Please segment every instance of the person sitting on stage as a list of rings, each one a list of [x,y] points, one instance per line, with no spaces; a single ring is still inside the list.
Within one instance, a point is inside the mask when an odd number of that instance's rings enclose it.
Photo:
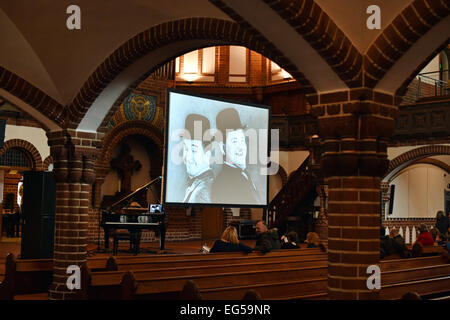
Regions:
[[[237,252],[242,251],[246,253],[250,253],[253,249],[239,242],[236,228],[233,226],[228,226],[223,233],[221,239],[216,240],[213,246],[210,250],[209,253],[220,252]]]

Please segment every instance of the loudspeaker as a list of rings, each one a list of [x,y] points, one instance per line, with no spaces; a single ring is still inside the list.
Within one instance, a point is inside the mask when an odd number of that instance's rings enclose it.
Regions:
[[[22,221],[23,219],[21,250],[21,258],[26,259],[38,259],[53,258],[54,242],[55,215],[56,193],[56,186],[52,172],[34,171],[24,172],[23,187]]]

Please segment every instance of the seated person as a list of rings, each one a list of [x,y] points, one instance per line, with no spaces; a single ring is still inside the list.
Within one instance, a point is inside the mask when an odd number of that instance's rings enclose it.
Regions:
[[[438,232],[436,236],[436,240],[435,241],[436,245],[441,246],[446,246],[447,242],[447,239],[442,234]]]
[[[386,244],[387,246],[387,250],[388,254],[399,254],[403,257],[407,257],[408,255],[408,248],[406,247],[404,238],[399,234],[399,230],[395,227],[391,229],[390,234],[390,241]]]
[[[281,245],[281,249],[298,249],[301,248],[297,245],[298,241],[298,236],[296,232],[294,231],[292,231],[287,234],[287,235],[282,237],[281,239],[283,242]]]
[[[416,242],[420,243],[423,246],[433,246],[434,244],[434,242],[432,236],[428,230],[427,226],[425,224],[421,224],[419,228],[419,232],[420,232],[419,236]]]
[[[386,232],[385,230],[381,225],[380,230],[380,259],[382,259],[389,254],[389,250],[391,239],[385,234]]]
[[[306,241],[307,245],[307,248],[315,248],[319,247],[320,240],[318,234],[314,232],[309,232],[306,237],[305,243]]]
[[[278,232],[276,228],[268,230],[267,226],[261,221],[256,222],[256,228],[257,238],[254,250],[262,251],[267,252],[274,250],[280,249],[280,245]]]
[[[220,252],[237,252],[242,251],[248,253],[253,249],[239,242],[236,228],[233,226],[229,226],[224,231],[220,240],[216,240],[213,246],[210,250],[209,253]]]

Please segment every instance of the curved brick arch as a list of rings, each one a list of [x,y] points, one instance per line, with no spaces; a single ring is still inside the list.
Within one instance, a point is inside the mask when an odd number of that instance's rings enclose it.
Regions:
[[[52,164],[53,164],[54,161],[52,156],[51,155],[46,157],[43,163],[43,170],[48,170],[48,167]]]
[[[390,161],[388,172],[384,177],[383,181],[390,181],[395,175],[397,173],[416,161],[422,159],[432,156],[439,155],[450,155],[450,145],[431,145],[414,149],[409,151],[402,154]]]
[[[315,1],[294,0],[285,5],[285,3],[271,0],[263,0],[269,6],[301,35],[319,54],[330,66],[335,72],[350,88],[354,87],[358,87],[362,85],[362,73],[363,57],[349,39],[336,24]],[[215,0],[214,2],[224,2]]]
[[[9,93],[35,109],[44,117],[54,122],[63,128],[65,116],[65,109],[62,105],[34,86],[17,75],[4,68],[0,67],[0,89],[3,89]],[[34,118],[43,125],[43,130],[49,131],[49,129],[45,123]]]
[[[19,139],[13,139],[5,142],[3,147],[0,151],[0,155],[1,155],[5,152],[10,149],[20,149],[20,150],[25,152],[25,153],[29,158],[32,164],[32,168],[35,170],[42,170],[43,165],[41,156],[39,152],[35,147],[34,145],[27,141]]]
[[[148,122],[140,120],[130,120],[122,123],[118,125],[106,134],[102,142],[102,147],[98,155],[97,162],[97,166],[109,167],[109,161],[111,160],[111,156],[114,149],[118,143],[128,136],[133,135],[141,135],[146,137],[153,141],[158,148],[162,151],[163,141],[163,136],[161,132],[149,124]]]
[[[72,102],[68,105],[67,110],[70,121],[69,127],[76,128],[84,117],[86,113],[102,92],[120,73],[139,59],[153,51],[163,48],[173,43],[190,40],[201,40],[205,42],[199,47],[221,45],[241,45],[259,53],[274,61],[292,75],[302,86],[306,93],[315,92],[314,88],[301,72],[299,72],[293,63],[281,53],[278,49],[255,30],[248,30],[244,29],[236,23],[230,21],[211,18],[188,18],[180,20],[167,22],[144,31],[126,42],[107,58],[90,76]],[[163,63],[175,58],[187,50],[181,49],[169,56]],[[157,69],[160,65],[153,67]]]
[[[364,76],[364,82],[367,87],[375,87],[378,83],[391,68],[409,49],[416,42],[438,23],[450,14],[450,6],[448,1],[444,0],[416,0],[404,9],[384,30],[371,45],[366,54],[364,63],[365,67]]]

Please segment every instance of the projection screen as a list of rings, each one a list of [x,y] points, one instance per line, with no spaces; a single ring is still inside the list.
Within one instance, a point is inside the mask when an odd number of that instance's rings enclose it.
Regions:
[[[163,203],[167,205],[241,207],[265,207],[268,203],[268,176],[266,172],[268,167],[270,107],[261,105],[226,100],[172,89],[167,90],[164,172],[163,187]]]

